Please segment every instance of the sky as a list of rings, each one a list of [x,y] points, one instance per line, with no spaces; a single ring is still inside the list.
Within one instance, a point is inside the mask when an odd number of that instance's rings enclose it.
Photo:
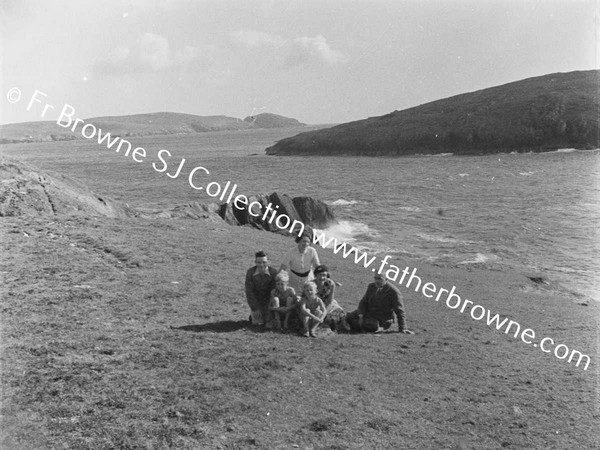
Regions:
[[[210,0],[112,1],[1,0],[0,47],[1,78],[0,124],[56,119],[65,104],[73,106],[76,117],[85,118],[156,112],[176,112],[200,115],[224,115],[241,118],[263,112],[279,114],[310,124],[340,123],[377,116],[455,95],[550,73],[598,69],[599,59],[600,0],[329,0],[311,1],[289,0]],[[42,102],[26,109],[35,90],[42,92]],[[42,105],[47,103],[55,107],[41,117]]]

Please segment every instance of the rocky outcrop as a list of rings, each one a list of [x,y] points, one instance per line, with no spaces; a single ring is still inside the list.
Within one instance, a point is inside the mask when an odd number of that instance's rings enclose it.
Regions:
[[[279,216],[283,214],[290,218],[290,225],[296,220],[310,227],[325,228],[337,222],[331,209],[322,201],[309,197],[298,197],[292,198],[285,194],[274,192],[270,194],[259,194],[248,197],[248,205],[256,201],[260,206],[260,212],[258,205],[254,203],[251,214],[248,208],[238,209],[232,204],[222,204],[219,211],[221,218],[231,225],[248,225],[262,230],[285,233],[276,223]]]
[[[325,228],[332,224],[337,223],[332,211],[328,206],[321,201],[310,197],[295,197],[293,200],[293,204],[301,219],[305,224],[309,224],[317,228]]]
[[[82,183],[59,174],[53,175],[41,172],[20,162],[3,159],[0,163],[0,217],[22,216],[71,215],[118,217],[127,217],[137,215],[135,210],[103,196],[97,195]]]
[[[239,209],[230,204],[201,204],[196,202],[176,206],[170,209],[132,208],[126,205],[95,193],[82,183],[59,174],[48,174],[18,161],[4,159],[0,161],[0,217],[31,216],[102,216],[115,218],[126,217],[136,217],[142,219],[180,219],[209,220],[215,222],[226,222],[232,225],[246,225],[263,230],[286,234],[292,224],[296,221],[303,223],[307,227],[325,228],[337,222],[330,208],[322,201],[309,197],[300,197],[292,198],[285,194],[276,193],[252,195],[248,199],[248,204],[253,206],[251,213],[247,207]],[[283,230],[277,226],[277,218],[282,215],[289,217],[290,221],[282,220]],[[300,230],[300,226],[296,226],[294,232]]]
[[[222,222],[222,219],[219,215],[220,206],[214,202],[207,205],[196,202],[175,206],[174,208],[167,210],[148,209],[142,208],[137,209],[138,217],[146,219],[178,219],[209,220],[213,222]]]

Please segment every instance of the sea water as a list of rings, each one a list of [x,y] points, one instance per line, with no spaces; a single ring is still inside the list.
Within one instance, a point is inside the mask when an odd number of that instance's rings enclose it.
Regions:
[[[537,275],[558,283],[580,295],[600,301],[600,152],[564,150],[549,153],[507,154],[462,157],[453,155],[396,157],[308,156],[282,157],[264,155],[262,146],[252,135],[228,147],[222,140],[213,144],[207,141],[193,147],[215,179],[236,181],[241,193],[249,194],[278,191],[293,196],[312,196],[323,200],[332,207],[340,223],[330,228],[327,233],[345,240],[371,254],[390,254],[399,260],[408,256],[445,266],[476,265],[495,269],[515,268],[527,275]],[[173,143],[185,154],[190,155],[183,142],[190,138],[174,138]],[[209,149],[220,149],[217,154]],[[258,141],[264,137],[257,134]]]
[[[477,265],[495,270],[513,268],[557,282],[581,296],[600,300],[600,152],[564,150],[546,153],[499,154],[483,156],[425,155],[404,157],[306,156],[282,157],[264,155],[264,149],[278,139],[294,133],[277,130],[247,131],[130,138],[133,143],[155,154],[162,148],[170,150],[174,160],[186,158],[190,167],[201,165],[211,172],[206,181],[231,182],[238,184],[237,193],[248,195],[278,191],[293,196],[312,196],[327,202],[332,208],[340,223],[327,230],[328,234],[344,239],[370,254],[391,254],[400,264],[403,257],[412,257],[443,266]],[[4,146],[9,156],[18,149],[16,156],[34,164],[38,161],[86,181],[93,189],[136,206],[168,208],[190,202],[208,203],[213,201],[206,193],[193,190],[185,181],[171,179],[153,170],[149,164],[135,164],[93,142],[72,141],[63,143],[31,144],[45,147],[43,156],[36,152],[35,160],[28,159],[27,146]],[[117,171],[113,180],[107,168],[111,165],[128,168],[126,177]]]
[[[600,248],[600,152],[555,152],[542,154],[506,154],[468,157],[448,156],[421,156],[394,158],[344,157],[242,157],[237,161],[238,175],[226,170],[251,192],[284,192],[292,196],[311,195],[323,200],[331,206],[341,223],[326,231],[372,254],[389,254],[401,260],[403,256],[418,257],[432,263],[447,266],[476,264],[500,270],[504,267],[516,268],[529,275],[538,275],[559,283],[579,294],[599,300]]]

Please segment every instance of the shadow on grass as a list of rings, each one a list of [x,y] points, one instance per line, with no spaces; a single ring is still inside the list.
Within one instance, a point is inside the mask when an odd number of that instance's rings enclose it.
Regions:
[[[242,330],[247,330],[257,332],[262,332],[267,331],[262,327],[251,325],[249,321],[245,320],[237,321],[226,320],[223,321],[208,323],[200,325],[187,325],[176,327],[171,326],[171,329],[177,329],[186,331],[201,332],[214,332],[221,333],[234,332]]]

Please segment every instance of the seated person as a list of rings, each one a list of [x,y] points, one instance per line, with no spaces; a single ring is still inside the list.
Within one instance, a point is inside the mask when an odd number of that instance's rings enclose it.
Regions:
[[[327,315],[326,316],[325,321],[330,327],[334,331],[342,330],[349,331],[350,327],[345,318],[346,314],[344,310],[334,298],[336,284],[330,277],[329,269],[324,265],[319,265],[314,269],[315,279],[317,286],[317,295],[322,299],[325,306]]]
[[[326,309],[324,303],[317,295],[317,285],[312,281],[307,281],[304,285],[302,296],[298,308],[304,329],[304,337],[316,337],[316,330],[320,323],[322,323],[326,315]]]
[[[405,314],[401,295],[397,288],[389,283],[381,274],[376,273],[374,277],[376,282],[369,284],[366,293],[360,301],[357,310],[348,314],[346,318],[353,331],[376,332],[380,332],[389,329],[394,321],[394,313],[398,320],[398,332],[406,334],[415,334],[406,328]]]
[[[247,270],[245,280],[245,292],[247,301],[251,311],[250,320],[252,324],[259,325],[263,325],[269,321],[271,313],[268,308],[270,300],[270,294],[275,284],[275,277],[277,270],[269,266],[267,255],[264,251],[260,251],[255,254],[255,265]]]
[[[286,271],[280,271],[275,277],[275,288],[271,291],[271,295],[269,309],[274,314],[275,326],[276,329],[281,329],[281,316],[284,316],[283,329],[289,329],[289,320],[291,315],[298,305],[296,294],[294,289],[288,286],[289,276]]]
[[[290,280],[289,284],[298,292],[304,289],[303,285],[306,281],[310,281],[314,279],[313,268],[320,264],[319,258],[315,249],[310,246],[312,238],[310,234],[303,234],[295,238],[297,246],[288,252],[280,266],[280,270],[289,270]]]

